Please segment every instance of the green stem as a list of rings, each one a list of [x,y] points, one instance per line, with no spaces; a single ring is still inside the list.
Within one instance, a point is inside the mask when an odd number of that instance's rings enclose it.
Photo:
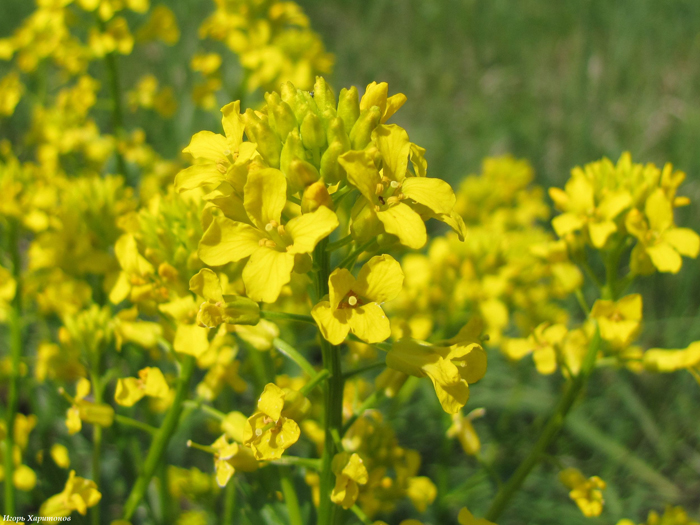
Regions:
[[[320,471],[322,466],[321,460],[317,459],[309,458],[305,458],[293,456],[282,456],[280,459],[273,460],[269,463],[280,466],[298,466],[308,468],[313,470]]]
[[[152,426],[132,418],[123,415],[115,414],[115,421],[123,425],[132,427],[140,429],[154,435],[158,432],[158,429]]]
[[[278,468],[282,491],[288,512],[290,525],[304,525],[296,492],[288,467],[280,466]]]
[[[336,250],[345,246],[353,241],[353,235],[349,234],[342,238],[337,241],[328,243],[327,248],[326,248],[328,252],[332,252]]]
[[[374,523],[362,510],[358,505],[354,505],[351,509],[351,510],[362,523],[364,525],[371,525]]]
[[[236,486],[234,482],[227,483],[226,490],[223,492],[224,496],[224,512],[223,525],[235,525],[236,496],[237,496]]]
[[[343,374],[344,381],[356,375],[359,375],[372,370],[379,368],[385,367],[386,365],[385,361],[382,361],[374,363],[365,366],[359,367],[353,370],[347,372]]]
[[[300,393],[306,396],[319,384],[331,375],[328,370],[324,369],[318,373],[307,383],[300,389]]]
[[[282,320],[293,321],[311,324],[315,326],[316,324],[315,320],[311,316],[307,315],[295,314],[290,313],[273,311],[268,311],[264,310],[260,312],[262,318],[270,320]]]
[[[20,370],[23,343],[22,338],[22,297],[21,264],[19,245],[19,223],[11,221],[7,232],[13,269],[13,275],[16,285],[16,290],[8,314],[10,358],[10,373],[8,389],[8,397],[6,413],[6,428],[4,458],[4,476],[5,514],[12,516],[15,515],[15,494],[13,481],[14,467],[13,457],[14,443],[14,424],[18,406]]]
[[[187,396],[190,382],[195,368],[195,358],[187,355],[183,360],[174,400],[168,411],[162,424],[152,442],[146,458],[143,470],[133,487],[131,492],[125,504],[123,518],[126,522],[130,520],[144,495],[149,483],[164,455],[171,438],[175,431],[183,408],[183,404]]]
[[[98,346],[89,357],[91,366],[91,372],[90,372],[94,395],[94,402],[100,405],[103,401],[104,384],[101,377],[102,348]],[[100,425],[93,425],[92,475],[93,481],[101,488],[101,468],[102,440],[103,430]],[[93,525],[100,525],[100,506],[99,502],[91,508],[91,521]]]
[[[600,347],[600,331],[596,327],[596,331],[583,362],[580,373],[570,381],[563,395],[560,399],[553,414],[549,419],[537,442],[509,480],[498,492],[491,505],[485,517],[489,521],[497,520],[515,494],[520,488],[532,470],[539,462],[542,456],[558,435],[563,426],[566,417],[578,396],[586,384],[591,373],[595,366],[596,356]]]
[[[358,409],[348,420],[343,426],[342,431],[343,436],[352,426],[358,418],[362,416],[364,412],[376,404],[384,395],[385,389],[379,389],[381,390],[376,390],[366,398],[362,404]]]
[[[324,370],[328,370],[329,378],[324,384],[324,426],[325,436],[320,479],[320,505],[318,511],[318,525],[332,525],[336,523],[339,516],[338,507],[329,498],[334,485],[334,475],[331,468],[332,459],[338,451],[334,439],[334,434],[338,435],[342,429],[342,420],[343,382],[339,348],[330,344],[321,334],[320,337]],[[315,285],[317,298],[321,298],[329,292],[328,280],[330,275],[330,254],[326,249],[328,240],[326,239],[319,243],[314,252],[314,261],[318,267],[316,274]]]
[[[376,239],[372,239],[359,246],[354,250],[349,253],[341,262],[338,266],[340,268],[352,269],[358,257],[365,251],[376,243]]]
[[[123,110],[121,97],[119,71],[117,64],[117,55],[113,52],[107,54],[104,56],[112,102],[112,120],[113,132],[117,141],[117,146],[115,152],[117,167],[120,174],[126,177],[127,175],[126,166],[124,158],[119,150],[119,141],[124,137],[123,114]],[[105,32],[106,29],[105,24],[99,17],[96,17],[101,32]]]
[[[274,347],[297,364],[305,372],[313,378],[317,373],[315,369],[301,353],[280,338],[276,338],[272,341]]]

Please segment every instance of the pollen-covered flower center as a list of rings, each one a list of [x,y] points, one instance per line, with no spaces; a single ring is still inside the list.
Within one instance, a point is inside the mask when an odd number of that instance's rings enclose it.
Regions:
[[[340,309],[355,308],[361,306],[366,303],[354,292],[350,291],[340,303],[339,306]]]
[[[259,241],[260,246],[265,246],[282,251],[286,250],[289,246],[293,244],[293,240],[286,231],[283,225],[274,220],[272,220],[264,226],[264,230],[267,236]]]
[[[401,190],[402,183],[397,181],[388,179],[387,177],[383,177],[381,182],[378,183],[375,191],[379,204],[374,206],[377,211],[385,209],[399,203],[400,201],[405,199],[405,196]]]

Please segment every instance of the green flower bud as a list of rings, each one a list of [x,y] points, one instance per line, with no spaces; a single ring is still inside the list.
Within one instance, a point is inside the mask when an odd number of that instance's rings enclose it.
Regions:
[[[317,169],[310,163],[295,157],[290,164],[290,172],[287,178],[294,189],[301,189],[319,180],[320,179],[320,175]]]
[[[291,181],[291,162],[295,159],[306,159],[306,152],[303,146],[299,131],[295,129],[288,136],[286,141],[283,146],[280,158],[280,168],[287,178],[287,179]]]
[[[268,106],[268,113],[270,124],[280,139],[284,142],[291,131],[297,127],[296,117],[290,106],[280,98],[279,94],[274,92],[265,94],[265,98]]]
[[[299,392],[286,388],[284,390],[284,403],[281,415],[294,420],[298,422],[304,419],[308,414],[312,405],[307,398]]]
[[[334,119],[330,120],[327,129],[327,141],[329,145],[336,141],[342,144],[346,151],[350,151],[350,143],[349,138],[345,130],[344,124],[341,118],[335,117]]]
[[[314,92],[314,99],[319,110],[323,113],[328,108],[335,110],[336,104],[335,95],[330,85],[325,80],[323,77],[317,75],[313,90]]]
[[[304,118],[300,128],[301,132],[302,141],[306,149],[318,149],[323,148],[326,144],[326,136],[320,118],[312,112],[309,112]]]
[[[321,176],[326,183],[335,183],[346,178],[346,173],[344,169],[338,161],[338,157],[350,149],[346,149],[342,143],[338,141],[334,141],[328,147],[321,158],[320,171]]]
[[[349,89],[343,88],[340,93],[337,111],[337,114],[343,121],[346,133],[349,135],[360,114],[359,98],[357,88],[353,86]]]
[[[372,106],[371,108],[362,112],[353,127],[349,135],[352,149],[357,150],[364,149],[370,141],[372,132],[380,122],[381,114],[380,108],[376,106]]]
[[[246,134],[251,141],[257,143],[257,149],[270,167],[279,168],[280,164],[280,154],[282,145],[279,139],[272,130],[269,125],[257,116],[254,111],[248,108],[243,116],[245,122]]]

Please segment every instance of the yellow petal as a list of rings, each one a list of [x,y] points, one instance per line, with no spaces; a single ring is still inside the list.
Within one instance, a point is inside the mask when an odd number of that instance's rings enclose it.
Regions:
[[[383,224],[387,233],[397,236],[401,244],[413,249],[419,249],[423,247],[427,241],[427,235],[425,225],[419,214],[403,203],[400,203],[390,207],[386,210],[377,212],[377,216]]]
[[[54,462],[60,467],[66,469],[70,467],[70,461],[68,449],[64,446],[59,444],[55,444],[51,447],[50,454]]]
[[[173,348],[177,352],[198,357],[202,355],[209,348],[209,344],[207,336],[208,330],[199,326],[186,324],[178,324],[173,344]]]
[[[301,215],[290,220],[285,226],[285,230],[292,238],[293,244],[287,248],[289,253],[297,254],[304,253],[311,253],[314,249],[320,240],[328,236],[334,230],[338,227],[339,223],[336,214],[325,206],[321,206],[314,212]]]
[[[679,254],[696,259],[700,250],[700,238],[696,232],[688,228],[673,228],[666,231],[662,236],[663,240],[672,246]]]
[[[393,124],[391,125],[380,125],[373,132],[378,148],[381,153],[383,160],[383,176],[395,181],[403,181],[405,177],[408,164],[408,158],[410,151],[410,142],[407,132],[399,126]]]
[[[232,152],[238,151],[240,145],[243,139],[243,135],[245,127],[244,121],[240,113],[240,101],[234,101],[221,108],[222,118],[222,125],[226,136],[228,147]]]
[[[280,223],[281,214],[286,204],[287,181],[283,173],[277,169],[267,168],[249,174],[244,191],[244,206],[250,218],[261,230],[272,221]]]
[[[360,101],[360,110],[362,111],[370,108],[373,106],[379,107],[382,115],[383,115],[386,109],[386,105],[388,93],[388,85],[386,82],[378,83],[374,81],[368,85]]]
[[[407,100],[407,98],[403,93],[399,93],[387,98],[386,104],[386,108],[381,119],[381,123],[385,122],[399,109],[404,105]]]
[[[104,427],[108,427],[112,425],[114,417],[114,409],[109,405],[103,403],[82,402],[78,403],[79,415],[83,421]]]
[[[550,346],[537,349],[533,354],[533,358],[537,369],[540,374],[547,375],[554,373],[557,367],[556,354],[554,348]]]
[[[224,175],[217,169],[215,164],[211,163],[205,163],[203,164],[196,164],[180,171],[176,176],[174,186],[176,191],[179,193],[201,187],[205,185],[214,184],[224,179]]]
[[[245,284],[248,297],[254,301],[272,303],[276,301],[283,286],[289,282],[294,265],[294,255],[265,247],[259,247],[251,256],[242,273],[242,277]]]
[[[89,395],[91,389],[91,385],[89,380],[85,378],[80,378],[76,385],[76,393],[75,398],[79,400],[83,399]]]
[[[276,422],[280,417],[284,404],[285,395],[283,390],[274,383],[268,383],[265,387],[258,401],[257,406],[259,411],[265,414]]]
[[[80,418],[80,414],[77,407],[71,407],[67,412],[66,426],[70,435],[72,435],[80,431],[82,427],[82,422]]]
[[[394,299],[401,291],[404,279],[404,275],[400,265],[392,256],[384,255],[372,257],[362,268],[359,273],[356,283],[352,287],[353,291],[370,300],[378,303],[382,303]]]
[[[183,152],[191,154],[195,159],[202,158],[216,162],[225,158],[224,151],[228,149],[227,141],[225,137],[219,134],[214,133],[210,131],[200,131],[193,136],[188,146],[182,150]]]
[[[332,272],[329,278],[329,296],[331,309],[336,310],[341,302],[353,287],[356,281],[350,271],[344,268],[338,268]]]
[[[357,188],[364,197],[372,204],[378,203],[378,199],[376,194],[377,186],[380,182],[381,178],[372,159],[365,150],[360,151],[349,151],[338,157],[338,161],[347,173],[348,182]]]
[[[455,203],[456,198],[450,185],[446,182],[440,179],[421,177],[408,177],[403,182],[402,191],[405,196],[427,207],[437,214],[450,214]]]
[[[348,322],[351,332],[364,341],[369,344],[384,341],[391,335],[391,328],[389,320],[380,306],[374,302],[354,308],[348,309]]]
[[[145,392],[141,387],[141,382],[137,379],[129,376],[128,378],[118,379],[115,395],[115,402],[120,405],[129,407],[132,406],[145,396]]]
[[[211,270],[205,267],[189,280],[189,290],[210,301],[215,302],[223,302],[223,296],[219,279],[217,275]]]
[[[632,197],[627,191],[621,191],[608,196],[600,203],[597,210],[598,214],[606,219],[611,220],[617,217],[621,212],[632,204]]]
[[[617,225],[612,221],[603,221],[601,222],[590,222],[588,227],[589,233],[593,246],[600,249],[604,246],[610,236],[617,231]]]
[[[342,343],[348,335],[350,328],[347,322],[347,312],[350,310],[336,310],[332,309],[329,301],[323,301],[314,306],[311,313],[319,328],[324,338],[334,345],[338,345]]]
[[[665,242],[661,242],[655,245],[646,247],[646,251],[652,262],[659,272],[678,273],[682,266],[682,261],[681,257],[675,249],[669,244]]]
[[[260,247],[259,241],[265,237],[260,231],[247,224],[233,221],[225,217],[217,217],[211,223],[200,241],[198,252],[200,259],[206,264],[213,266],[220,266],[231,262],[235,262],[249,256]]]
[[[433,482],[428,477],[420,476],[409,478],[408,482],[407,495],[417,510],[421,513],[426,512],[428,505],[433,503],[437,495],[437,489]]]
[[[673,222],[673,211],[672,204],[666,196],[661,188],[657,188],[647,199],[645,206],[645,213],[649,221],[651,229],[657,232],[662,232],[671,226]]]
[[[562,237],[572,232],[580,230],[584,226],[585,222],[581,217],[572,213],[564,213],[552,219],[552,226],[559,237]]]
[[[219,487],[225,487],[235,472],[234,468],[228,461],[219,459],[215,461],[216,480]]]
[[[169,394],[169,388],[162,372],[158,367],[147,367],[139,372],[139,374],[145,376],[144,382],[145,384],[145,394],[152,397],[167,398]]]
[[[36,485],[37,479],[36,473],[32,469],[25,465],[19,465],[15,470],[13,474],[13,485],[19,490],[27,492],[33,490]]]
[[[466,381],[461,380],[451,383],[442,382],[437,378],[431,374],[429,374],[439,401],[444,411],[449,414],[454,414],[460,411],[467,402],[469,398],[469,388]]]

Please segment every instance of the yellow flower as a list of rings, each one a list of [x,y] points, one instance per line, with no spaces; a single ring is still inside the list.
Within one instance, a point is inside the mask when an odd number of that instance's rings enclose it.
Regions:
[[[249,447],[240,445],[237,443],[229,443],[225,435],[221,435],[211,446],[215,451],[214,459],[217,484],[221,487],[225,487],[237,469],[246,472],[252,472],[258,469],[258,462],[254,456],[253,452]]]
[[[161,4],[153,8],[147,21],[139,30],[137,34],[137,39],[141,41],[160,40],[169,45],[173,45],[178,42],[180,36],[180,32],[175,14],[166,6]]]
[[[606,486],[605,482],[597,476],[586,479],[580,471],[574,468],[568,468],[560,472],[559,477],[561,482],[571,490],[570,495],[571,499],[575,501],[583,514],[587,517],[595,517],[600,515],[602,511],[604,502],[602,492]]]
[[[70,459],[68,449],[64,445],[58,444],[54,444],[50,450],[50,454],[55,463],[60,467],[65,469],[69,468],[70,464]]]
[[[633,272],[640,274],[646,274],[653,273],[654,268],[660,272],[677,273],[682,267],[682,256],[696,258],[700,250],[700,235],[688,228],[679,228],[674,225],[673,218],[673,203],[659,187],[646,200],[644,214],[636,209],[631,210],[626,216],[626,226],[628,231],[637,238],[638,242],[631,254],[631,267]]]
[[[161,370],[156,367],[147,367],[139,371],[139,378],[120,378],[118,381],[115,394],[115,401],[120,405],[129,407],[133,405],[145,396],[149,396],[163,399],[168,397],[169,393],[169,388]]]
[[[691,343],[686,349],[675,349],[675,350],[655,348],[645,351],[643,357],[643,364],[645,369],[652,372],[667,373],[685,369],[689,371],[696,379],[700,385],[700,341]]]
[[[483,518],[475,518],[471,512],[465,507],[459,511],[458,519],[459,525],[497,525]]]
[[[304,396],[292,390],[279,388],[276,384],[270,383],[265,388],[258,401],[257,407],[258,411],[249,418],[244,431],[243,444],[251,447],[256,459],[266,461],[280,458],[286,449],[293,445],[300,437],[300,428],[293,418],[302,418],[311,406]]]
[[[642,315],[642,296],[638,294],[633,294],[624,297],[615,302],[607,300],[597,300],[591,310],[590,316],[598,321],[601,338],[609,342],[614,349],[622,349],[630,345],[638,334],[641,327]]]
[[[177,352],[193,356],[197,358],[201,357],[209,348],[208,329],[192,324],[178,323],[173,343],[173,349]]]
[[[361,457],[357,453],[342,452],[335,455],[332,462],[332,469],[336,476],[336,482],[331,495],[331,500],[346,509],[351,508],[355,503],[359,494],[359,485],[365,485],[368,481],[368,473]]]
[[[367,86],[364,94],[360,102],[360,110],[362,111],[371,109],[374,105],[380,109],[380,122],[384,123],[403,106],[407,99],[405,95],[401,93],[388,97],[388,84],[385,82],[378,83],[374,81]]]
[[[444,411],[454,415],[465,405],[469,397],[469,384],[476,382],[482,378],[486,372],[487,360],[486,354],[481,345],[475,342],[464,341],[448,346],[440,346],[410,339],[402,339],[392,345],[391,351],[387,354],[386,363],[388,367],[416,377],[429,377],[433,384],[438,398]]]
[[[83,399],[90,394],[91,386],[90,381],[81,377],[76,386],[76,394],[73,399],[64,392],[62,393],[71,401],[72,405],[67,412],[67,416],[66,425],[70,434],[75,434],[81,430],[83,421],[104,427],[108,427],[112,425],[114,417],[114,411],[112,407],[106,404],[100,403],[95,403]]]
[[[447,437],[453,438],[457,437],[465,453],[474,456],[478,454],[481,448],[480,440],[478,435],[471,422],[476,418],[485,415],[485,410],[482,408],[471,411],[468,415],[464,416],[459,412],[452,414],[452,419],[453,423],[447,432]]]
[[[98,492],[96,482],[75,476],[75,471],[71,471],[63,491],[51,497],[42,504],[39,513],[43,517],[60,517],[69,516],[73,511],[77,511],[82,515],[86,515],[87,509],[97,504],[103,496]]]
[[[356,280],[349,270],[342,268],[334,270],[329,277],[329,285],[330,293],[328,299],[320,301],[312,310],[312,315],[316,321],[324,338],[335,345],[342,343],[350,332],[369,344],[386,340],[391,334],[390,323],[380,304],[395,298],[401,290],[404,276],[399,263],[388,254],[371,258],[361,269]]]
[[[423,217],[435,217],[442,220],[446,217],[450,218],[456,198],[449,184],[442,180],[423,176],[412,176],[408,172],[408,163],[412,145],[405,130],[395,125],[380,125],[372,133],[383,161],[383,167],[380,173],[369,150],[349,151],[337,158],[347,173],[348,181],[360,191],[365,199],[357,202],[353,209],[353,234],[362,238],[381,233],[381,229],[397,237],[400,243],[410,248],[418,249],[424,246],[427,240],[427,235]],[[366,222],[375,226],[362,225],[362,221]],[[357,223],[365,230],[362,234]]]
[[[529,353],[533,353],[533,358],[539,374],[551,374],[556,371],[558,359],[562,352],[562,346],[569,330],[562,324],[549,325],[549,323],[542,323],[536,327],[532,334],[527,339],[510,339],[504,346],[504,353],[510,358],[514,360],[519,360]]]
[[[24,87],[17,72],[11,72],[0,80],[0,116],[11,116],[14,112],[16,106],[19,102],[24,91]]]
[[[338,220],[334,212],[324,206],[311,213],[304,214],[291,219],[286,224],[282,224],[282,212],[286,204],[286,179],[281,171],[271,168],[267,168],[249,174],[245,187],[243,204],[248,217],[246,222],[234,221],[226,217],[215,218],[200,241],[199,254],[202,261],[209,265],[216,266],[249,258],[242,273],[247,295],[254,301],[275,302],[284,286],[289,282],[297,259],[311,253],[319,241],[330,234],[338,225]]]
[[[416,476],[408,479],[407,495],[415,507],[420,513],[424,513],[429,505],[433,503],[437,495],[437,489],[433,482],[428,477],[422,476]]]
[[[190,290],[206,300],[201,305],[197,317],[197,322],[199,326],[210,328],[215,327],[223,323],[241,325],[256,325],[260,319],[260,309],[258,304],[247,298],[235,295],[224,295],[218,276],[212,270],[204,268],[190,280]]]
[[[602,248],[612,234],[618,231],[618,226],[615,220],[622,212],[632,204],[632,196],[625,190],[601,192],[601,195],[596,195],[596,181],[580,168],[572,169],[572,175],[565,187],[565,191],[558,188],[550,188],[549,193],[557,208],[564,212],[552,220],[552,225],[559,236],[564,237],[572,232],[583,231],[595,248]]]

